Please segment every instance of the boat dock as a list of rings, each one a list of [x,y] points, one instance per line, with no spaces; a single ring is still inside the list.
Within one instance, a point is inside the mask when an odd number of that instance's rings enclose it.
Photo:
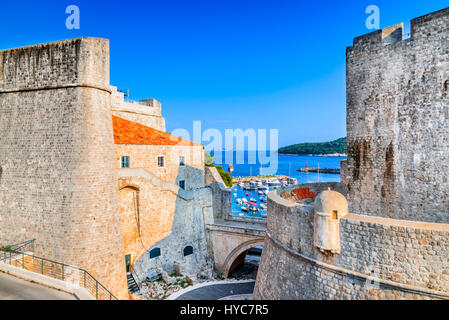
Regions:
[[[322,173],[335,174],[340,174],[340,169],[330,168],[302,168],[297,170],[297,171],[302,172]]]

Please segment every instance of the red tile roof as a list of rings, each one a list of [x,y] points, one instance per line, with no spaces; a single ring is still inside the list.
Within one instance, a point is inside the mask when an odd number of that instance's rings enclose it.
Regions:
[[[316,195],[314,192],[310,192],[310,189],[308,188],[300,188],[302,189],[297,189],[293,190],[293,192],[298,200],[300,200],[312,198],[316,197]]]
[[[117,144],[149,145],[171,145],[194,146],[200,146],[202,145],[167,133],[133,122],[114,116],[112,116],[113,125],[114,143]]]

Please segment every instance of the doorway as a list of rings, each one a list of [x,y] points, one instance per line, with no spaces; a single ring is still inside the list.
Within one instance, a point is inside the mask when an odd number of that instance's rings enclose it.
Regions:
[[[131,268],[130,269],[131,263],[131,254],[129,254],[125,256],[126,270],[127,273],[129,273]]]

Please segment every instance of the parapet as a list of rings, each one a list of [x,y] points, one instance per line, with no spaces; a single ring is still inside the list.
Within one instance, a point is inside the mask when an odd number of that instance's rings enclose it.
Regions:
[[[125,101],[124,93],[119,91],[116,86],[109,86],[112,93],[112,106],[113,110],[118,111],[140,114],[145,115],[157,116],[161,116],[161,103],[155,99],[151,99],[141,100],[137,102],[133,101]]]
[[[138,123],[165,132],[165,120],[162,116],[161,103],[154,99],[142,100],[138,102],[132,101],[125,101],[124,93],[120,91],[114,86],[110,86],[111,94],[111,109],[114,115],[130,121]]]
[[[438,33],[441,30],[448,30],[449,26],[449,7],[420,17],[415,18],[411,20],[411,35],[414,37],[424,37],[430,32]]]
[[[449,22],[449,8],[446,8],[439,11],[422,16],[411,20],[411,31],[410,40],[427,39],[431,33],[438,37],[441,32],[446,31],[447,33]],[[383,46],[402,41],[409,38],[404,37],[403,28],[403,23],[401,23],[396,25],[369,33],[358,37],[354,38],[353,45],[346,50],[355,50],[359,48],[362,49],[366,47]]]
[[[109,92],[109,41],[105,39],[93,38],[77,38],[72,39],[0,51],[0,92],[8,92],[29,91],[67,87],[92,87]]]

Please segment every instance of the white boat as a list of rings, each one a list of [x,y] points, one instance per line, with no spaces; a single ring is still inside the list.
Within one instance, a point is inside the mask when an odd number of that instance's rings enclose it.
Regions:
[[[267,210],[267,206],[264,204],[260,204],[260,206],[263,210]]]
[[[241,210],[245,212],[248,212],[249,210],[250,209],[246,206],[242,206],[244,207],[241,207]]]
[[[268,183],[269,186],[280,186],[281,184],[281,182],[277,179],[272,179],[274,180],[270,180]]]
[[[257,200],[253,198],[251,198],[250,201],[251,202],[257,203]]]
[[[237,193],[234,193],[234,197],[237,197]]]
[[[244,204],[245,204],[249,201],[245,198],[241,199]]]
[[[243,203],[242,200],[243,199],[237,199],[236,202],[239,206],[240,205]]]
[[[263,191],[259,191],[258,193],[260,196],[264,195],[264,192]]]
[[[254,206],[250,206],[249,209],[249,211],[255,213],[255,212],[259,212],[259,209],[258,208]]]

